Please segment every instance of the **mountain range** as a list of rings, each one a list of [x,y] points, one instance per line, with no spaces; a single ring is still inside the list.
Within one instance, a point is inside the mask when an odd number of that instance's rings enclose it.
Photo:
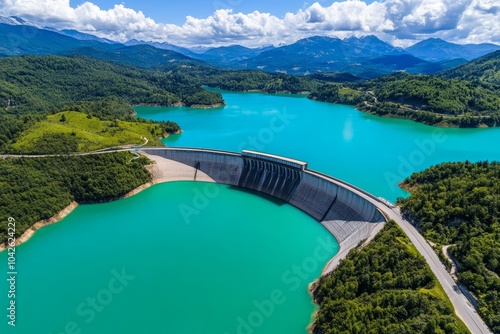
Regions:
[[[135,40],[121,43],[73,30],[58,30],[53,28],[38,26],[18,17],[0,17],[0,57],[31,54],[38,55],[52,54],[57,55],[85,55],[90,57],[148,68],[175,66],[179,65],[194,66],[212,66],[237,70],[246,69],[285,73],[295,75],[336,72],[345,72],[363,78],[371,78],[400,71],[404,71],[415,74],[419,73],[430,74],[445,70],[500,49],[500,46],[492,44],[474,44],[460,45],[433,38],[422,41],[406,49],[396,47],[374,36],[354,37],[342,39],[332,37],[316,36],[302,39],[292,44],[278,47],[249,48],[237,45],[218,47],[205,50],[185,48],[168,43],[150,42]]]

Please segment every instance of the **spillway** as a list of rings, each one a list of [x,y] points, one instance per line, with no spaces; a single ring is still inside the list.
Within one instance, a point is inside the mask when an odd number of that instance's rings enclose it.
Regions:
[[[301,174],[299,169],[287,166],[279,163],[271,162],[244,155],[242,172],[237,186],[241,187],[251,189],[276,197],[284,201],[289,202],[291,196],[294,192],[300,182]]]

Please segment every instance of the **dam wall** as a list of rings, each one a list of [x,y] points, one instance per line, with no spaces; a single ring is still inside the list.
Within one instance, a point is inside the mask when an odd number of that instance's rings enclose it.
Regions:
[[[298,161],[250,151],[242,151],[243,163],[243,167],[238,184],[239,187],[255,190],[272,196],[280,199],[289,203],[291,197],[300,183],[302,174],[307,166],[306,163]]]
[[[158,157],[184,165],[190,171],[181,175],[185,175],[185,180],[196,181],[209,181],[236,186],[264,193],[282,200],[305,212],[322,224],[336,237],[341,249],[334,261],[327,266],[327,272],[333,269],[340,258],[345,257],[348,251],[359,244],[359,242],[368,239],[381,228],[386,220],[380,210],[380,200],[363,190],[327,175],[309,170],[306,162],[268,154],[250,151],[244,151],[240,154],[215,150],[184,148],[144,148],[139,150],[151,158]],[[177,168],[178,165],[163,164],[164,168]],[[198,179],[196,175],[205,175],[206,177]],[[175,172],[165,170],[165,174]]]
[[[152,148],[146,148],[139,150],[149,155],[158,156],[181,163],[203,172],[211,177],[217,183],[232,185],[238,185],[243,168],[243,159],[241,155],[228,152],[214,150],[192,149],[188,148],[184,149]],[[196,180],[195,176],[188,178],[186,180]]]

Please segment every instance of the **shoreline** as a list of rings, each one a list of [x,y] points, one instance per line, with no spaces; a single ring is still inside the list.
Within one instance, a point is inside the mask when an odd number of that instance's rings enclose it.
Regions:
[[[149,104],[137,104],[132,106],[133,108],[136,107],[166,107],[164,108],[173,107],[184,107],[192,109],[212,109],[224,106],[227,104],[225,102],[208,105],[202,104],[195,104],[188,106],[184,103],[180,102],[179,103],[175,103],[171,105]],[[131,116],[136,116],[137,112],[136,113],[135,109]]]
[[[257,93],[273,95],[303,95],[307,96],[312,93],[309,91],[299,91],[301,92],[294,93],[290,91],[283,90],[283,91],[270,92],[263,90],[256,89],[252,89],[241,91],[233,91],[221,88],[216,88],[219,89],[224,90],[233,93]]]
[[[310,296],[314,305],[315,305],[319,308],[313,313],[311,321],[307,328],[309,334],[313,334],[316,322],[316,317],[319,311],[320,307],[315,298],[314,293],[319,284],[319,280],[323,277],[333,273],[342,260],[346,258],[352,250],[361,250],[369,244],[373,240],[380,230],[384,227],[386,223],[380,223],[375,228],[371,230],[370,234],[359,244],[352,247],[344,242],[339,244],[339,249],[337,253],[325,264],[319,277],[310,283],[309,284],[307,289]],[[327,229],[331,233],[335,238],[335,236],[331,231]]]
[[[16,247],[26,242],[33,237],[38,230],[50,225],[58,223],[75,210],[80,204],[79,202],[73,201],[66,207],[59,212],[48,219],[39,221],[34,224],[27,229],[20,237],[16,238],[16,242],[15,245]],[[157,183],[154,175],[151,170],[155,164],[153,163],[144,167],[150,172],[151,176],[151,181],[141,185],[130,191],[124,195],[118,198],[111,200],[111,202],[131,197],[149,188]],[[8,249],[9,247],[8,242],[0,243],[0,253]],[[84,204],[97,204],[102,202],[96,202],[94,203],[81,203]]]
[[[59,222],[62,220],[77,208],[80,204],[73,200],[69,205],[53,216],[48,219],[39,221],[34,224],[25,231],[20,237],[16,238],[15,246],[18,246],[28,241],[38,230],[42,228]],[[9,248],[7,242],[3,242],[5,243],[0,244],[0,252],[1,252]]]
[[[190,106],[188,106],[188,108],[197,109],[213,109],[221,107],[226,105],[226,103],[218,103],[209,105],[198,104],[194,104]]]
[[[75,210],[80,204],[73,200],[69,205],[59,212],[53,216],[46,220],[42,220],[37,222],[27,229],[20,237],[16,238],[16,247],[28,241],[38,230],[50,225],[58,223]],[[111,201],[114,201],[131,197],[147,189],[155,184],[152,180],[132,190],[126,194],[121,197],[117,198]],[[9,247],[6,241],[0,245],[0,253],[8,249]],[[96,202],[94,203],[81,203],[84,204],[97,204],[102,202]]]
[[[320,99],[316,97],[308,97],[308,99],[315,101],[326,103],[334,104],[345,105],[353,107],[357,110],[366,114],[388,119],[398,119],[411,121],[416,123],[425,125],[437,128],[448,129],[489,129],[496,128],[500,127],[500,125],[490,126],[486,124],[481,122],[478,126],[470,127],[461,127],[460,124],[455,124],[453,121],[464,116],[452,116],[444,114],[440,114],[425,110],[420,109],[412,110],[410,111],[415,113],[422,112],[426,112],[434,115],[443,117],[443,120],[439,122],[431,124],[418,121],[414,118],[396,114],[389,113],[385,114],[379,114],[376,112],[366,110],[362,108],[358,108],[356,104],[349,104],[345,102],[336,102]],[[489,116],[478,116],[482,118],[480,119],[491,117]],[[398,109],[401,110],[408,110],[406,109]],[[450,119],[452,122],[449,122]]]

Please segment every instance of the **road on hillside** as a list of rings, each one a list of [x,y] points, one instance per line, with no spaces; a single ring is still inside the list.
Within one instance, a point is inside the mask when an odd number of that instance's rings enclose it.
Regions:
[[[425,238],[416,230],[416,228],[407,221],[403,219],[398,208],[391,208],[386,207],[384,211],[388,214],[390,218],[397,222],[399,226],[403,229],[417,249],[424,257],[426,261],[449,297],[455,309],[456,314],[458,315],[473,334],[488,333],[492,333],[483,321],[479,316],[474,308],[465,296],[461,293],[456,284],[432,248],[427,242]]]
[[[85,152],[79,153],[57,154],[29,155],[31,154],[12,154],[0,155],[0,158],[40,158],[51,157],[74,156],[82,156],[93,155],[113,153],[120,152],[131,151],[135,151],[135,149],[129,148],[118,148],[114,149],[109,149],[94,151]]]
[[[63,154],[10,154],[0,155],[0,158],[40,158],[47,157],[70,156],[81,156],[103,154],[128,151],[134,152],[139,150],[150,142],[147,137],[143,137],[144,143],[140,145],[129,144],[125,145],[110,147],[92,151],[84,152],[73,153]]]
[[[400,210],[385,199],[377,197],[363,190],[340,179],[332,178],[336,182],[369,201],[385,214],[386,218],[394,220],[402,229],[409,238],[419,252],[424,258],[441,285],[448,296],[455,309],[455,312],[473,334],[490,334],[492,333],[478,314],[467,298],[460,291],[455,282],[425,238],[417,231],[415,227],[402,217]]]

